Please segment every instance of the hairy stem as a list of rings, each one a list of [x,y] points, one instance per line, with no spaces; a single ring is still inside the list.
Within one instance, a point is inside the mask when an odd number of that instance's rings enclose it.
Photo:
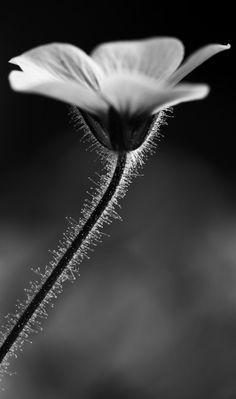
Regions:
[[[58,281],[62,274],[67,269],[88,236],[107,208],[114,197],[119,187],[119,185],[124,174],[126,165],[127,157],[126,153],[121,153],[117,155],[116,166],[107,188],[96,206],[76,236],[66,250],[51,273],[22,313],[11,330],[10,330],[0,348],[0,364],[11,351],[27,324],[34,315],[37,310],[42,304],[46,297]]]

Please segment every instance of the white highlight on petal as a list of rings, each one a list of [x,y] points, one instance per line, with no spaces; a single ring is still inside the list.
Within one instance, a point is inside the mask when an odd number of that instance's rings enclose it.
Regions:
[[[118,112],[122,113],[133,114],[145,112],[150,108],[150,98],[155,91],[155,87],[159,87],[154,79],[148,78],[142,75],[134,74],[117,74],[112,75],[106,79],[104,81],[101,88],[102,93],[107,102],[109,102]]]
[[[180,81],[193,70],[210,58],[214,55],[225,50],[230,49],[230,44],[224,45],[214,44],[210,44],[212,45],[208,45],[201,48],[197,51],[192,54],[177,70],[176,72],[172,74],[168,80],[168,84],[173,85],[175,85]]]
[[[176,87],[172,88],[167,88],[159,92],[156,98],[157,100],[154,108],[152,112],[153,114],[169,107],[171,107],[181,103],[195,100],[199,100],[205,98],[208,94],[210,90],[209,86],[205,84],[181,84]]]
[[[35,68],[29,69],[28,67],[27,72],[17,71],[12,71],[9,76],[9,80],[12,88],[17,91],[27,92],[31,93],[42,94],[70,104],[75,105],[89,112],[98,114],[103,114],[107,112],[108,106],[104,100],[94,91],[79,84],[73,82],[60,80],[45,72],[43,73]]]
[[[97,63],[92,60],[93,59],[80,49],[70,44],[56,43],[51,43],[53,44],[42,45],[20,55],[10,60],[10,62],[20,66],[25,71],[28,66],[37,68],[44,73],[48,72],[56,77],[66,81],[73,81],[89,88],[96,89],[99,87],[99,82],[103,77],[103,72]]]
[[[139,114],[146,112],[150,114],[155,113],[161,110],[179,103],[203,98],[209,93],[209,86],[202,84],[183,84],[173,88],[168,86],[158,85],[154,79],[148,78],[138,75],[128,75],[116,74],[111,77],[106,79],[103,84],[101,89],[104,97],[118,112],[131,114]]]
[[[184,52],[184,48],[181,42],[177,38],[163,37],[158,38],[130,41],[120,41],[103,44],[94,49],[91,55],[94,60],[103,67],[106,74],[115,73],[129,72],[133,74],[135,72],[155,78],[157,80],[162,80],[167,78],[177,69],[183,58]]]

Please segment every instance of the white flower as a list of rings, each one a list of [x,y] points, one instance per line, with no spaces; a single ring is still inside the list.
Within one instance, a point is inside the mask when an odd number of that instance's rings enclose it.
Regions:
[[[90,56],[77,47],[67,44],[54,43],[37,47],[10,60],[10,62],[19,66],[23,71],[12,71],[9,77],[12,88],[19,91],[41,94],[58,99],[76,106],[80,109],[98,118],[108,130],[114,128],[114,123],[121,129],[125,123],[126,130],[140,121],[142,125],[145,118],[171,106],[188,101],[202,99],[209,93],[209,87],[204,84],[178,84],[183,78],[199,65],[212,56],[224,50],[229,49],[230,45],[211,44],[200,49],[187,59],[180,67],[184,54],[184,47],[178,39],[165,37],[133,41],[125,41],[106,43],[96,47]],[[133,149],[131,143],[126,143],[127,149]],[[118,143],[116,150],[124,144]]]

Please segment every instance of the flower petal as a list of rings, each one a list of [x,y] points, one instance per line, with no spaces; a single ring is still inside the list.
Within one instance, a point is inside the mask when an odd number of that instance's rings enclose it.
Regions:
[[[104,97],[118,112],[131,115],[142,114],[151,114],[179,103],[203,98],[208,94],[209,90],[208,86],[197,84],[198,85],[183,84],[173,88],[171,87],[165,87],[162,85],[158,85],[155,80],[141,76],[136,75],[118,75],[108,78],[103,82],[102,91]]]
[[[104,70],[107,74],[119,72],[137,72],[159,80],[167,79],[177,68],[181,62],[184,54],[184,49],[182,44],[178,39],[166,37],[161,38],[155,38],[133,41],[121,41],[102,44],[96,48],[91,55],[94,60],[103,67]]]
[[[172,74],[168,80],[168,84],[173,85],[175,85],[193,70],[214,55],[220,52],[231,48],[230,44],[226,45],[212,44],[210,45],[204,46],[204,47],[195,52],[180,66],[175,73]]]
[[[104,100],[94,91],[79,84],[68,81],[64,81],[51,75],[47,71],[43,71],[39,68],[27,67],[25,71],[12,71],[9,76],[11,86],[14,90],[19,91],[41,94],[66,102],[77,106],[89,112],[99,115],[107,111],[108,106]]]
[[[98,88],[100,79],[103,77],[103,71],[88,55],[78,48],[69,44],[54,43],[37,47],[10,60],[10,62],[19,66],[24,70],[28,67],[34,67],[43,72],[47,72],[52,75],[65,81],[72,81],[79,83],[85,87],[96,89]]]
[[[159,92],[156,97],[155,107],[154,107],[152,112],[153,114],[169,107],[171,107],[181,103],[195,100],[199,100],[205,98],[208,94],[210,89],[208,85],[204,84],[179,84],[177,87],[164,89]],[[153,103],[154,105],[154,100]]]

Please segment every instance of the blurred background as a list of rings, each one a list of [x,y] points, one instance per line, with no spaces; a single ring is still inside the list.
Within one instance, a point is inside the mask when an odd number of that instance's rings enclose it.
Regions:
[[[66,284],[63,293],[45,322],[43,332],[32,337],[33,345],[26,344],[23,353],[10,366],[15,375],[5,377],[0,399],[60,399],[64,398],[99,399],[154,399],[236,398],[236,163],[233,124],[235,110],[234,15],[229,6],[207,9],[207,4],[194,3],[190,6],[150,1],[132,2],[119,2],[34,3],[30,5],[5,3],[0,16],[1,43],[0,82],[0,178],[1,184],[0,207],[0,324],[4,324],[4,315],[13,311],[17,299],[23,297],[23,291],[32,277],[31,267],[43,266],[51,259],[48,250],[55,248],[66,225],[65,216],[71,216],[78,219],[83,201],[91,184],[88,179],[101,169],[95,153],[86,151],[87,146],[81,142],[81,132],[74,128],[67,105],[47,98],[15,93],[10,90],[7,77],[12,67],[8,62],[10,58],[38,45],[55,41],[72,43],[89,52],[100,42],[168,35],[177,37],[184,42],[187,55],[204,44],[215,42],[232,45],[232,49],[214,57],[191,74],[187,80],[193,82],[207,82],[213,89],[206,100],[177,106],[162,131],[163,136],[155,156],[150,157],[143,171],[144,176],[135,179],[122,203],[122,223],[116,221],[104,231],[110,235],[81,266],[79,279],[73,284]]]

